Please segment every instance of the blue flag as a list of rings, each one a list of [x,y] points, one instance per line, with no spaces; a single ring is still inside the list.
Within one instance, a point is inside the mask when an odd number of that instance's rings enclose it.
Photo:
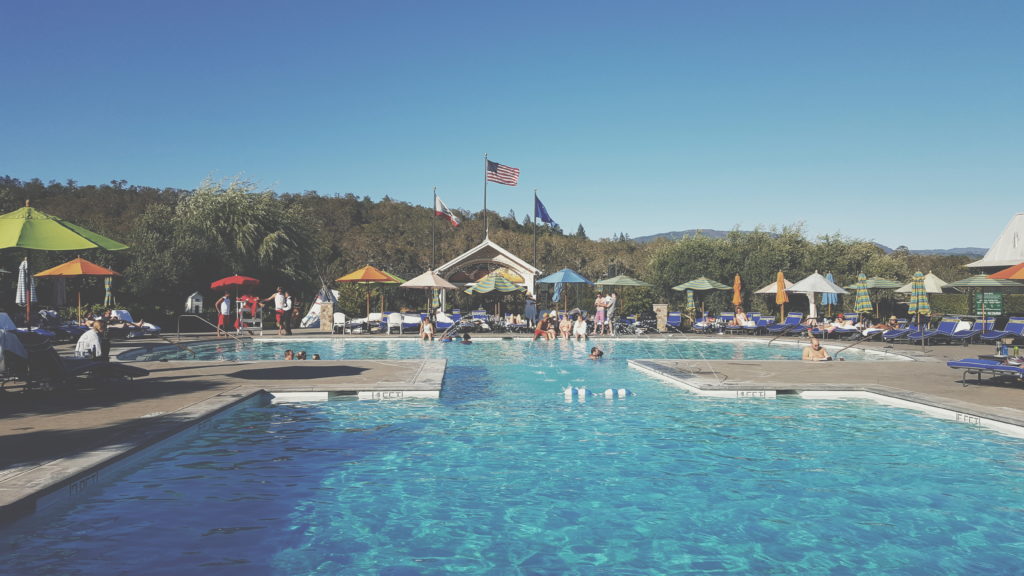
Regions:
[[[535,195],[535,218],[539,218],[543,222],[547,224],[556,225],[553,219],[551,218],[542,202]]]

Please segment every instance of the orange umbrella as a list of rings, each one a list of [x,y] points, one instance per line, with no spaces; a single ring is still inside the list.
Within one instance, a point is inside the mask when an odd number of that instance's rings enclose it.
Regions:
[[[336,279],[336,282],[353,283],[368,285],[377,283],[384,284],[399,284],[404,283],[404,280],[368,265],[360,269],[345,275]],[[370,311],[370,297],[369,290],[367,287],[366,300],[367,317],[369,317]]]
[[[781,305],[780,319],[781,323],[785,321],[785,313],[784,304],[789,301],[788,295],[786,291],[786,283],[783,272],[780,270],[777,275],[776,286],[776,304]]]
[[[743,301],[741,291],[741,278],[739,274],[736,274],[734,280],[733,287],[733,291],[732,304],[735,306],[741,306]]]
[[[1024,262],[990,275],[987,277],[994,279],[1024,280]]]
[[[108,276],[121,275],[117,272],[88,261],[82,258],[77,258],[73,260],[36,274],[35,277],[58,277],[81,276]],[[81,293],[79,289],[78,296],[78,314],[79,322],[81,322]]]

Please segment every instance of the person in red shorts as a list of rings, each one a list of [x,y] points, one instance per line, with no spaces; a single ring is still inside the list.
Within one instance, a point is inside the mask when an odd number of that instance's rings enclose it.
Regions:
[[[277,336],[285,335],[285,321],[290,320],[290,311],[287,307],[287,298],[282,286],[277,286],[276,293],[262,300],[265,302],[274,301],[275,319],[278,331]]]
[[[229,337],[228,332],[234,325],[233,303],[229,292],[225,292],[223,296],[216,301],[215,305],[218,314],[217,327],[217,337],[220,339],[223,331],[223,337]]]

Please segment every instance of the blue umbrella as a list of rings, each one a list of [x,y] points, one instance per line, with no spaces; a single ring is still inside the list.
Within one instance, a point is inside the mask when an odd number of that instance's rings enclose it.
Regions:
[[[537,281],[541,283],[583,283],[592,285],[593,283],[576,272],[567,268],[563,269]]]
[[[565,284],[571,283],[592,285],[593,283],[576,272],[567,268],[561,270],[539,280],[536,282],[555,284],[555,292],[553,299],[556,303],[560,300],[563,294]],[[566,309],[568,309],[568,303],[566,298]]]
[[[830,292],[822,292],[821,305],[830,307],[827,309],[830,317],[832,314],[832,306],[838,304],[838,295]],[[828,272],[825,277],[829,282],[834,283],[834,278],[831,272]]]

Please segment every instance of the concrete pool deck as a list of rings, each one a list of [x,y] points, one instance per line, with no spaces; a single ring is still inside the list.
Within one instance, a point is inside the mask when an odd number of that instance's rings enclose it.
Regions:
[[[152,373],[130,384],[66,394],[0,392],[0,522],[9,521],[107,480],[99,473],[161,441],[195,428],[197,424],[241,405],[268,401],[268,393],[295,399],[325,399],[341,395],[373,399],[413,396],[438,397],[446,368],[444,360],[340,361],[323,360],[300,362],[138,362]],[[993,423],[1024,427],[1024,383],[987,379],[963,386],[960,371],[948,368],[944,362],[991,353],[993,346],[929,346],[924,353],[919,346],[867,344],[861,346],[913,358],[913,362],[826,362],[719,360],[631,360],[631,366],[665,379],[694,392],[736,398],[761,398],[789,394],[811,397],[874,395],[949,412],[958,420],[971,424]],[[651,338],[731,340],[730,336],[702,336],[686,334]],[[293,338],[338,337],[316,332],[297,332]],[[795,339],[773,345],[796,345]],[[481,334],[474,338],[510,336]],[[377,336],[344,336],[348,338],[372,338]],[[597,345],[606,339],[596,338],[590,341]]]

